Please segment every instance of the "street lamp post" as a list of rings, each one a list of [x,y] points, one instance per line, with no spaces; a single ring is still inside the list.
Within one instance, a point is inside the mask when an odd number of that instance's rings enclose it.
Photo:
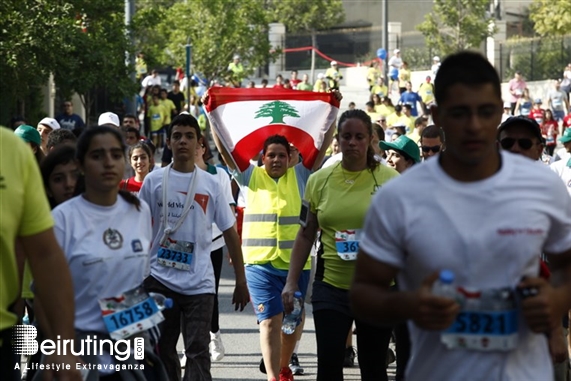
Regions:
[[[187,87],[186,92],[187,90],[187,98],[188,110],[190,114],[190,110],[191,82],[191,51],[190,36],[187,41],[187,43],[185,47],[186,53],[186,69]]]

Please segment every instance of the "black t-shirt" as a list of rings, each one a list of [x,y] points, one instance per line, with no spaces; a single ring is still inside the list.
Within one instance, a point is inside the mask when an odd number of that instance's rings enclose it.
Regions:
[[[168,92],[167,97],[169,99],[173,102],[179,114],[183,109],[183,107],[185,99],[184,95],[181,91],[176,94],[171,91],[172,92]],[[173,116],[176,116],[174,110],[173,112]]]

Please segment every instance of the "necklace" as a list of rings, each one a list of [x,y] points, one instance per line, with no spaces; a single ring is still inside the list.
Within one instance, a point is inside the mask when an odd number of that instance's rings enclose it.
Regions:
[[[341,167],[341,171],[344,179],[344,182],[347,184],[353,185],[363,171],[364,170],[359,171],[359,173],[355,178],[351,179],[352,178],[347,178],[345,171],[340,162],[339,166]]]

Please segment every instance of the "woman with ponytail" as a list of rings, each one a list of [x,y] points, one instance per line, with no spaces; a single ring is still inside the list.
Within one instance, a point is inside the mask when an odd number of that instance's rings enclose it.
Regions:
[[[77,165],[84,175],[85,189],[82,194],[56,207],[53,212],[56,237],[66,256],[73,279],[75,302],[75,326],[77,339],[87,336],[103,339],[117,339],[118,335],[131,337],[132,332],[125,333],[128,327],[106,323],[103,317],[122,310],[130,311],[127,306],[117,302],[136,295],[145,295],[140,287],[149,270],[149,251],[151,240],[151,215],[148,205],[127,191],[118,189],[125,167],[125,147],[121,134],[115,129],[103,125],[86,130],[79,138],[76,153]],[[115,357],[104,354],[81,357],[84,362],[92,364],[108,364],[107,370],[92,371],[89,380],[95,379],[110,380],[118,379],[113,369],[118,363]],[[128,322],[134,325],[144,323],[137,314],[130,314],[139,320]]]
[[[348,291],[353,276],[361,231],[372,198],[378,188],[399,174],[394,170],[378,163],[372,146],[373,132],[370,118],[363,110],[349,110],[341,115],[338,125],[339,144],[342,154],[342,161],[315,173],[309,177],[304,198],[308,213],[301,218],[305,221],[298,233],[293,247],[287,281],[282,296],[285,312],[289,313],[293,307],[293,295],[297,288],[298,279],[312,247],[317,231],[321,228],[321,248],[318,253],[316,274],[313,286],[312,303],[317,342],[318,366],[317,381],[343,381],[343,367],[345,356],[347,335],[355,319],[350,307]],[[356,319],[358,353],[362,381],[387,381],[386,369],[384,365],[392,328],[380,328]]]

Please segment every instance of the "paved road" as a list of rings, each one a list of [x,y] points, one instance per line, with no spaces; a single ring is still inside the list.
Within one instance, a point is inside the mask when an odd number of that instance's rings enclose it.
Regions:
[[[214,380],[244,380],[249,381],[266,380],[265,375],[260,372],[258,368],[261,357],[259,343],[258,328],[255,315],[250,303],[243,312],[234,312],[231,303],[231,297],[233,290],[233,270],[226,260],[223,267],[219,292],[220,310],[220,323],[223,342],[226,349],[226,355],[221,361],[212,363],[212,375]],[[295,376],[296,380],[315,380],[317,369],[315,334],[311,310],[311,306],[306,305],[307,309],[307,320],[298,355],[301,364],[305,370],[305,376]],[[345,380],[361,380],[357,363],[354,368],[344,370]],[[389,368],[389,380],[394,380],[394,363]],[[183,350],[182,340],[179,340],[178,349]]]

